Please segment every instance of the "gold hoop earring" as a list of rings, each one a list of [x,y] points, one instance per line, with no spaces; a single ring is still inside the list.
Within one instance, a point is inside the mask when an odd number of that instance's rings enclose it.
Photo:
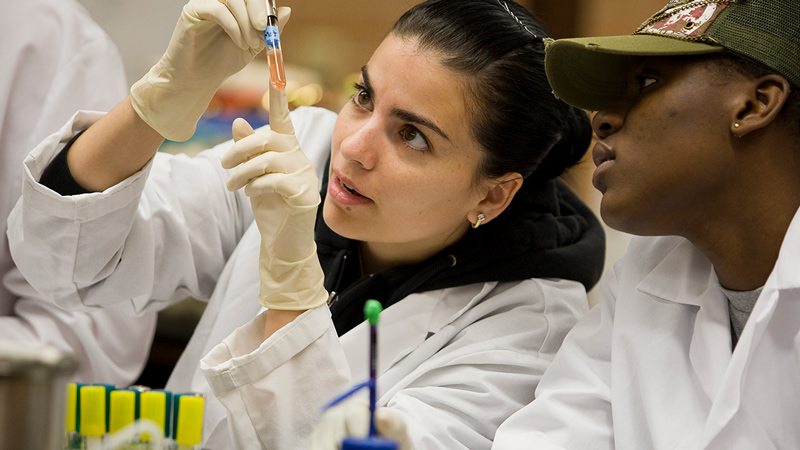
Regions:
[[[483,213],[479,213],[475,222],[471,224],[472,228],[475,229],[479,227],[485,219],[485,215]]]

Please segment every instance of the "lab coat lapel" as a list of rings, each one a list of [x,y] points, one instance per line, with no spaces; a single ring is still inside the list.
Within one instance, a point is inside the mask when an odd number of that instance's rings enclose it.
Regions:
[[[493,290],[497,283],[479,283],[447,289],[451,295],[444,296],[444,289],[412,294],[401,301],[392,305],[381,313],[379,325],[379,349],[378,372],[382,378],[381,385],[394,386],[413,369],[428,359],[445,345],[461,328],[448,326],[463,316]],[[358,381],[367,379],[369,366],[369,352],[366,344],[369,340],[369,324],[363,322],[340,337],[349,362],[353,379]],[[386,398],[390,398],[393,392],[381,394]]]
[[[409,295],[409,297],[387,309],[387,311],[405,302],[422,302],[417,306],[408,308],[408,314],[417,314],[419,321],[427,331],[418,343],[399,352],[381,375],[383,385],[393,386],[390,390],[382,393],[377,403],[384,404],[408,383],[405,378],[414,379],[412,373],[417,370],[445,346],[464,328],[465,323],[457,323],[462,320],[470,323],[476,319],[470,316],[474,306],[485,298],[498,285],[497,281],[488,283],[479,283]]]
[[[800,364],[797,347],[797,340],[800,335],[800,318],[797,314],[800,297],[800,277],[797,272],[800,265],[800,211],[797,212],[788,230],[774,269],[767,281],[742,333],[722,387],[725,396],[721,396],[712,407],[704,434],[704,448],[727,448],[744,434],[754,441],[758,439],[766,444],[773,441],[779,429],[794,428],[785,426],[782,421],[794,422],[798,411],[794,397],[798,392],[799,383],[786,380],[796,380],[796,369]],[[742,431],[742,426],[762,423],[768,425]],[[765,404],[769,405],[763,410],[758,409]],[[768,398],[777,393],[778,398]],[[758,416],[759,420],[747,419]],[[754,397],[762,400],[753,401]]]
[[[774,282],[777,289],[781,290],[800,289],[800,276],[798,276],[798,269],[800,266],[800,208],[796,213],[784,239],[779,255],[779,258],[771,278],[774,277]],[[768,284],[773,280],[768,280]]]
[[[727,306],[727,301],[718,286],[718,281],[712,266],[702,253],[688,241],[683,241],[657,266],[636,287],[642,293],[672,302],[697,307],[695,323],[690,345],[690,360],[701,386],[711,401],[715,398],[731,357],[730,327]]]
[[[430,292],[420,294],[413,294],[383,311],[380,316],[378,339],[379,344],[378,373],[383,374],[395,364],[397,360],[410,353],[425,341],[427,330],[426,326],[436,304],[435,299],[430,299]],[[341,339],[354,379],[358,381],[367,379],[369,375],[369,351],[368,347],[370,328],[369,324],[364,321],[343,335]]]

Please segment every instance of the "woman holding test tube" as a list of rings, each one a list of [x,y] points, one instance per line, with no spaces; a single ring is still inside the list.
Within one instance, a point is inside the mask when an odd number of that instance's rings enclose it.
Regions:
[[[586,292],[599,278],[604,257],[603,231],[593,214],[557,176],[582,157],[590,141],[588,117],[553,97],[543,71],[543,26],[516,2],[491,0],[429,1],[412,8],[396,24],[363,68],[353,97],[337,115],[317,108],[301,108],[289,113],[284,91],[270,91],[270,127],[255,131],[241,119],[233,124],[233,140],[192,158],[155,153],[163,139],[188,139],[218,85],[265,49],[266,10],[264,2],[193,0],[186,5],[164,58],[131,89],[131,96],[106,115],[80,113],[27,158],[25,192],[11,223],[12,249],[22,269],[40,291],[64,308],[87,309],[112,306],[135,313],[161,308],[190,294],[210,302],[166,389],[208,393],[203,448],[303,449],[326,403],[368,375],[368,326],[363,319],[363,304],[372,297],[382,303],[377,404],[405,417],[411,445],[419,449],[489,448],[497,425],[531,399],[536,385],[567,331],[588,309]],[[66,173],[83,194],[66,195],[51,173]]]

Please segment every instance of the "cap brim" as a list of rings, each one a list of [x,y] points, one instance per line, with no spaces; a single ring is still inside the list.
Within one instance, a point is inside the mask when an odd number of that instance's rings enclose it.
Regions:
[[[634,35],[550,40],[546,45],[545,67],[548,79],[555,95],[568,104],[591,111],[599,110],[620,98],[626,92],[626,77],[629,64],[632,56],[658,56],[697,55],[723,51],[722,47],[699,42],[654,35]]]

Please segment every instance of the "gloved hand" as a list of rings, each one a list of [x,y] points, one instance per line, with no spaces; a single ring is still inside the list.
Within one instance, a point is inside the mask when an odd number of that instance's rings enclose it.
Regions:
[[[146,75],[131,87],[131,102],[138,115],[151,127],[168,140],[185,141],[193,135],[198,121],[207,108],[214,94],[223,81],[243,68],[265,47],[263,32],[267,26],[266,4],[265,0],[190,0],[184,7],[165,53]],[[286,7],[278,8],[279,29],[288,21],[291,10]]]
[[[362,397],[352,397],[326,410],[323,414],[319,424],[312,434],[309,444],[309,450],[339,450],[344,437],[367,437],[369,429],[369,405],[367,399]],[[378,408],[375,413],[376,421],[376,430],[381,437],[399,442],[399,450],[413,450],[407,432],[406,425],[399,413],[387,408]]]
[[[244,193],[250,198],[256,222],[261,235],[259,270],[261,283],[259,301],[265,307],[278,310],[305,310],[319,306],[327,301],[328,295],[323,286],[324,275],[317,257],[314,230],[317,208],[320,202],[319,184],[313,165],[299,147],[289,115],[285,91],[276,91],[270,87],[270,130],[255,133],[245,119],[237,118],[233,125],[234,145],[222,158],[223,168],[238,167],[227,183],[229,191],[245,187]]]

